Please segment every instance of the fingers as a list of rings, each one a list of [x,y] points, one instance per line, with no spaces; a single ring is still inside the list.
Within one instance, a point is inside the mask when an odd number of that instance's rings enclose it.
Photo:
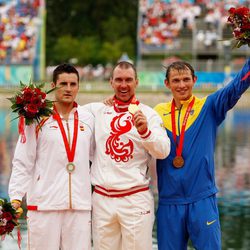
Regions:
[[[12,200],[14,201],[11,201],[11,204],[13,208],[17,210],[17,209],[21,207],[21,202],[16,200]]]
[[[20,206],[17,210],[16,208],[16,214],[17,212],[16,216],[17,218],[21,218],[19,217],[22,215],[23,211],[23,210]]]
[[[137,111],[134,115],[134,124],[137,129],[137,130],[139,133],[143,132],[147,130],[147,120],[145,115],[139,110],[140,111]]]
[[[104,99],[103,103],[107,106],[113,106],[113,96],[111,96],[107,97],[106,99]]]

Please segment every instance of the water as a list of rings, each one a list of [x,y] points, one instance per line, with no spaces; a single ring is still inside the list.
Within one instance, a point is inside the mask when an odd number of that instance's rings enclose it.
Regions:
[[[246,250],[250,249],[250,111],[248,107],[243,109],[235,109],[229,112],[226,120],[219,130],[218,134],[216,152],[216,177],[218,186],[220,190],[218,197],[221,221],[222,233],[222,250]],[[9,111],[0,107],[0,197],[7,197],[7,188],[11,167],[11,162],[17,138],[17,126],[16,122],[10,123]],[[13,250],[18,249],[16,240],[12,239],[10,236],[6,236],[6,239],[0,243],[0,249],[9,250]],[[26,222],[21,220],[22,228],[22,249],[26,249]],[[157,249],[156,245],[155,232],[154,233],[154,249]],[[15,231],[14,238],[16,239]]]

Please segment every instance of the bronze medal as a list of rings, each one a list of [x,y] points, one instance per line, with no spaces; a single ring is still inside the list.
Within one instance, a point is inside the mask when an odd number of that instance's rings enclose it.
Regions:
[[[182,168],[185,162],[184,161],[183,157],[181,156],[176,156],[173,160],[173,166],[176,168]]]
[[[69,162],[66,167],[66,168],[68,172],[69,173],[70,173],[74,172],[75,168],[75,166],[73,162]]]

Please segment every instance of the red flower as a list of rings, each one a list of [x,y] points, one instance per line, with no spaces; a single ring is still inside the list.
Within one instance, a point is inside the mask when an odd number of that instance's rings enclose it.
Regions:
[[[249,13],[249,9],[246,7],[239,7],[239,8],[234,10],[234,14],[241,16],[247,16]]]
[[[20,81],[21,89],[14,97],[8,98],[11,102],[12,104],[11,108],[13,112],[18,113],[18,116],[24,118],[23,121],[26,125],[30,125],[34,122],[39,122],[43,116],[47,116],[51,115],[53,111],[52,110],[53,102],[46,99],[47,93],[49,93],[55,89],[53,89],[47,92],[43,92],[41,89],[46,85],[44,84],[37,85],[30,83],[29,85],[25,85],[21,82]],[[23,127],[20,124],[20,129]],[[19,131],[23,131],[23,130],[19,130]]]
[[[21,225],[18,223],[16,210],[12,207],[12,204],[5,199],[0,199],[0,209],[1,213],[0,217],[1,221],[0,232],[0,236],[2,236],[2,240],[4,239],[6,234],[10,234],[13,230],[15,227],[19,227]]]
[[[22,104],[23,102],[23,98],[21,96],[17,96],[16,99],[16,104]]]
[[[233,34],[236,41],[235,45],[233,46],[238,48],[242,46],[242,45],[246,45],[250,46],[250,10],[246,7],[241,7],[237,8],[230,8],[228,12],[229,12],[228,22],[231,26],[233,30]]]
[[[12,232],[15,226],[15,224],[11,222],[7,223],[7,225],[5,227],[5,229],[7,232],[8,233]]]
[[[40,97],[32,97],[30,103],[39,107],[41,106],[41,101]]]
[[[12,220],[13,218],[12,214],[9,212],[3,212],[2,217],[2,218],[7,220],[8,221]]]
[[[28,104],[26,107],[26,110],[28,114],[32,116],[33,115],[39,112],[39,111],[36,105],[32,104]]]
[[[33,95],[33,93],[32,89],[28,88],[26,88],[24,89],[23,98],[25,102],[26,102],[30,101]]]
[[[0,226],[0,235],[4,235],[6,232],[5,226]]]

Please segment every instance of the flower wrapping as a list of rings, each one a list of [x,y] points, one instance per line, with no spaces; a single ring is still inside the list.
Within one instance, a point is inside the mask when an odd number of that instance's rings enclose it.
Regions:
[[[46,98],[47,94],[54,90],[54,89],[44,92],[41,89],[44,87],[45,83],[38,85],[31,83],[28,86],[20,82],[20,90],[12,98],[8,98],[12,104],[11,108],[13,112],[19,115],[14,119],[19,118],[18,131],[21,136],[21,143],[25,143],[26,139],[24,131],[25,125],[29,125],[35,122],[39,123],[42,117],[49,116],[53,112],[52,108],[54,103]]]
[[[231,26],[233,30],[233,34],[235,41],[235,45],[234,43],[233,47],[239,48],[244,45],[248,45],[250,48],[250,9],[244,6],[243,7],[235,8],[230,8],[228,12],[229,12],[229,16],[227,21]]]

